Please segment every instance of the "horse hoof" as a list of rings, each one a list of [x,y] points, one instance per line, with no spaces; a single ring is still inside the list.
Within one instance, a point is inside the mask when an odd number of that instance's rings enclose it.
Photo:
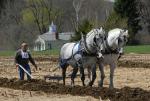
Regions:
[[[100,88],[103,88],[103,86],[99,85]]]
[[[92,85],[87,85],[90,87],[92,87]]]
[[[109,89],[114,89],[114,86],[113,85],[109,85]]]
[[[74,87],[75,86],[74,81],[71,81],[71,86]]]
[[[104,86],[102,85],[104,84],[100,83],[97,85],[101,88]]]
[[[73,84],[71,84],[71,87],[75,87],[75,85]]]
[[[71,87],[75,87],[75,85],[71,85]]]
[[[93,83],[91,81],[88,85],[88,86],[92,87]]]
[[[109,89],[112,89],[110,90],[114,89],[114,86],[109,86]]]

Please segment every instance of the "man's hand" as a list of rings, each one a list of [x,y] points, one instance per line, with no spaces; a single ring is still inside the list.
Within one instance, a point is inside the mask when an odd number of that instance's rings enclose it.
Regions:
[[[16,64],[16,68],[20,67],[18,66],[20,65]]]
[[[18,71],[19,65],[18,64],[14,64],[16,65],[16,73]]]

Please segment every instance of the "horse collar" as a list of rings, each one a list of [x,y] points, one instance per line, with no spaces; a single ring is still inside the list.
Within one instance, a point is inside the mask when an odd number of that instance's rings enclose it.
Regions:
[[[113,53],[118,54],[118,50],[117,49],[113,50],[108,44],[108,41],[106,39],[105,42],[106,49],[104,53],[105,54],[112,54]]]
[[[85,50],[87,54],[91,54],[90,50],[88,48],[86,41],[86,39],[84,39],[83,42],[84,50]]]

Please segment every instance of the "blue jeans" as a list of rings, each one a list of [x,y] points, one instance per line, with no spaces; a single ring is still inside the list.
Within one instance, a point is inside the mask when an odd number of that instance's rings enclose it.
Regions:
[[[25,73],[23,69],[19,67],[18,69],[19,73],[19,80],[24,80],[24,75]],[[31,70],[29,64],[25,64],[27,65],[23,66],[25,70],[26,69],[31,75]],[[27,80],[30,80],[31,78],[27,73]]]

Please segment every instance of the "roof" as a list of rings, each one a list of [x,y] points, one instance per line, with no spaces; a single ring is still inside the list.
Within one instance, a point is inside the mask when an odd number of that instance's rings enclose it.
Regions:
[[[39,35],[40,38],[46,41],[52,41],[56,40],[56,37],[54,33],[47,32],[47,33],[42,34],[44,35]]]
[[[55,33],[54,33],[49,32],[45,33],[41,35],[39,35],[37,40],[35,41],[38,42],[42,39],[42,41],[55,41],[56,40],[56,36]],[[60,40],[70,40],[72,35],[73,36],[74,36],[74,32],[65,32],[61,33],[57,33],[60,35],[58,36]]]
[[[64,33],[59,33],[59,39],[64,40],[70,40],[73,35],[74,37],[74,32],[62,32]]]

